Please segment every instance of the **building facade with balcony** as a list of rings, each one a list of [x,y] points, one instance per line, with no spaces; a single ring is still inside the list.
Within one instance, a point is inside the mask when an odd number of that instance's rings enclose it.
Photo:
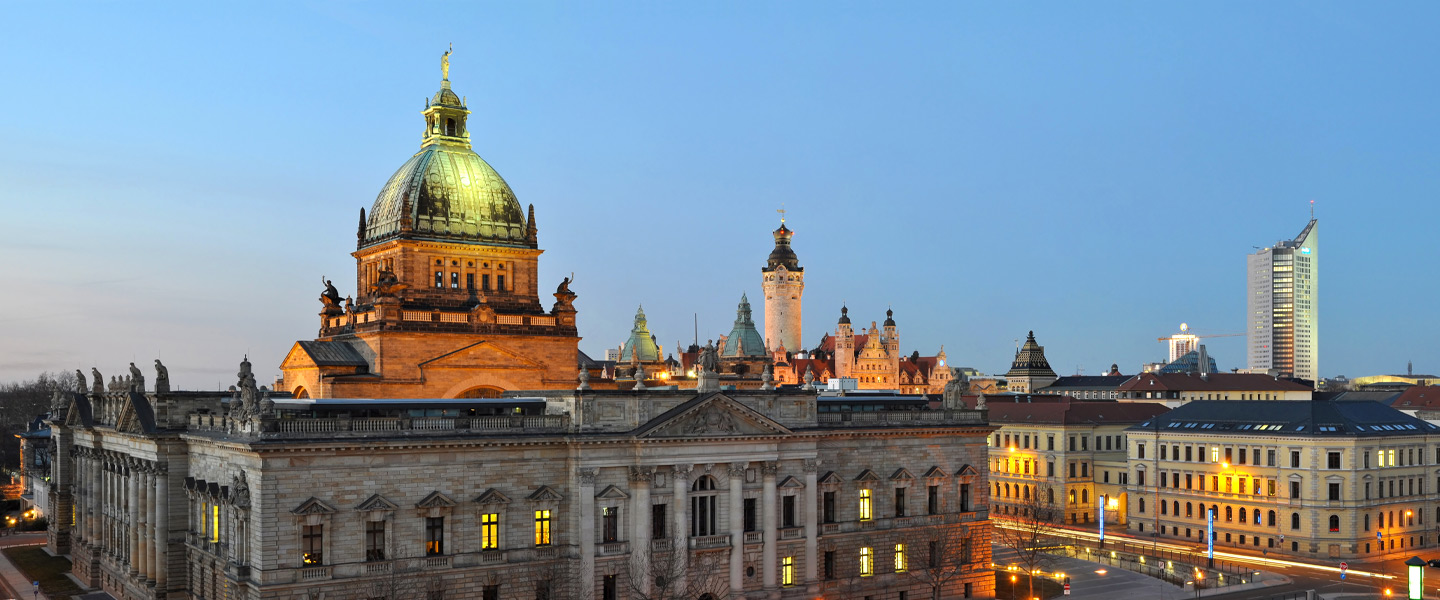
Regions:
[[[1246,400],[1212,401],[1198,400],[1129,428],[1128,528],[1134,532],[1204,544],[1208,511],[1214,511],[1214,540],[1217,547],[1241,547],[1309,558],[1360,558],[1415,548],[1434,548],[1440,540],[1440,428],[1374,401],[1341,401],[1283,402]]]
[[[1071,525],[1098,522],[1101,497],[1107,498],[1105,518],[1108,522],[1123,522],[1127,514],[1125,508],[1128,501],[1124,486],[1128,474],[1126,429],[1168,411],[1159,403],[1120,403],[1105,401],[1078,401],[1062,397],[1033,396],[1020,403],[994,399],[986,404],[991,424],[1000,428],[990,435],[991,491],[993,510],[997,516],[1020,515],[1038,509],[1049,511],[1060,521]]]
[[[72,394],[54,417],[53,503],[74,520],[56,519],[50,530],[50,549],[71,556],[74,576],[119,598],[255,599],[394,598],[393,589],[423,590],[425,598],[587,598],[599,600],[644,597],[658,586],[669,586],[689,597],[813,598],[822,595],[893,597],[898,591],[929,595],[937,578],[945,597],[992,597],[990,559],[985,412],[973,409],[819,412],[814,391],[547,391],[489,399],[274,399],[244,376],[233,396],[204,392],[93,392]]]

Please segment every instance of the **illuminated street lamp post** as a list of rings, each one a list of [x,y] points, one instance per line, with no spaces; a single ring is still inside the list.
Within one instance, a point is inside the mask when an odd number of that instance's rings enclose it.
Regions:
[[[1408,596],[1409,600],[1423,600],[1423,587],[1425,562],[1418,557],[1413,557],[1406,561],[1408,580]]]
[[[1194,583],[1195,594],[1197,599],[1200,597],[1200,590],[1203,582],[1204,576],[1204,572],[1197,568],[1196,571],[1196,575]]]

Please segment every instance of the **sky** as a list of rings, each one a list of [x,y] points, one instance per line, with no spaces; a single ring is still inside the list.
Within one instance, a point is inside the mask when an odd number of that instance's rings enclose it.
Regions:
[[[542,291],[574,272],[582,349],[596,357],[625,340],[640,303],[665,351],[692,341],[697,317],[701,343],[729,331],[741,293],[748,293],[761,320],[760,273],[783,205],[806,276],[803,335],[810,346],[834,328],[841,304],[863,325],[894,309],[903,351],[932,355],[943,344],[951,363],[1002,374],[1031,329],[1058,373],[1099,373],[1115,362],[1125,374],[1165,357],[1164,337],[1186,322],[1195,334],[1245,332],[1245,254],[1300,233],[1313,200],[1322,238],[1318,262],[1321,376],[1440,371],[1434,231],[1440,185],[1439,3],[1276,2],[1261,3],[1015,2],[376,3],[356,2],[6,4],[0,44],[0,381],[95,366],[108,376],[161,357],[179,387],[229,387],[245,354],[266,384],[294,341],[316,336],[322,275],[353,295],[355,222],[393,172],[419,148],[423,102],[439,88],[439,56],[453,42],[451,82],[468,101],[473,145],[538,216]],[[1207,344],[1222,369],[1245,367],[1244,337],[1216,337]]]

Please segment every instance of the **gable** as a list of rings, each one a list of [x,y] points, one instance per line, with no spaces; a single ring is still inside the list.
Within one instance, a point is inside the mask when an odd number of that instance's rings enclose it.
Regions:
[[[964,477],[977,476],[980,474],[973,466],[966,464],[961,467],[955,475]]]
[[[296,342],[287,353],[280,366],[282,370],[293,370],[319,367],[298,342]]]
[[[595,497],[599,499],[610,499],[614,500],[623,499],[627,499],[631,496],[616,486],[612,484],[607,487],[596,495]]]
[[[89,428],[94,426],[90,402],[87,396],[81,393],[74,393],[72,396],[72,401],[66,414],[64,424],[69,427],[76,428]]]
[[[563,500],[563,496],[547,485],[543,485],[527,496],[527,500],[539,502],[551,502]]]
[[[420,362],[419,366],[423,369],[451,369],[498,368],[545,369],[543,364],[488,340],[482,340],[436,356]]]
[[[871,469],[864,469],[853,481],[868,482],[880,481],[880,478]]]
[[[892,474],[890,478],[892,480],[913,480],[914,478],[912,474],[906,469],[902,467]]]
[[[444,494],[438,491],[433,491],[414,506],[417,508],[447,508],[455,506],[457,503]]]
[[[294,509],[291,510],[292,514],[299,515],[316,515],[333,514],[336,510],[317,498],[312,496]]]
[[[379,494],[374,494],[364,501],[354,507],[354,510],[362,512],[375,511],[394,511],[399,507]]]
[[[804,488],[804,484],[794,476],[790,476],[778,484],[778,488],[784,489],[789,488],[793,489],[800,488]]]
[[[499,504],[507,504],[511,502],[510,498],[492,487],[476,497],[473,502],[484,505]]]
[[[760,413],[720,393],[715,393],[694,398],[671,409],[649,421],[635,431],[636,438],[670,438],[774,436],[791,434],[789,429]]]
[[[833,471],[828,472],[818,480],[818,483],[824,485],[839,485],[844,483],[843,479]]]
[[[922,476],[925,478],[943,478],[947,477],[947,474],[937,466],[933,466]]]

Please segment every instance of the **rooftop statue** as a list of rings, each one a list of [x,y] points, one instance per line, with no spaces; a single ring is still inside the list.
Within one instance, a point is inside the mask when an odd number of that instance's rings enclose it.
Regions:
[[[449,49],[442,56],[441,67],[442,65],[442,79],[448,81],[448,74],[450,66],[450,57],[453,52],[453,44],[451,44]]]
[[[76,391],[82,394],[88,391],[87,382],[83,373],[80,369],[75,370],[76,380]]]
[[[145,389],[143,374],[132,361],[129,365],[130,376],[129,380],[130,384],[128,391],[144,393]]]
[[[168,392],[170,388],[168,373],[168,369],[163,365],[159,359],[154,360],[156,373],[155,386],[155,392]]]
[[[717,352],[712,340],[707,340],[707,344],[702,351],[699,361],[702,369],[711,372],[718,373],[719,367]]]
[[[92,367],[91,392],[96,395],[100,395],[104,393],[104,378],[97,368]]]

